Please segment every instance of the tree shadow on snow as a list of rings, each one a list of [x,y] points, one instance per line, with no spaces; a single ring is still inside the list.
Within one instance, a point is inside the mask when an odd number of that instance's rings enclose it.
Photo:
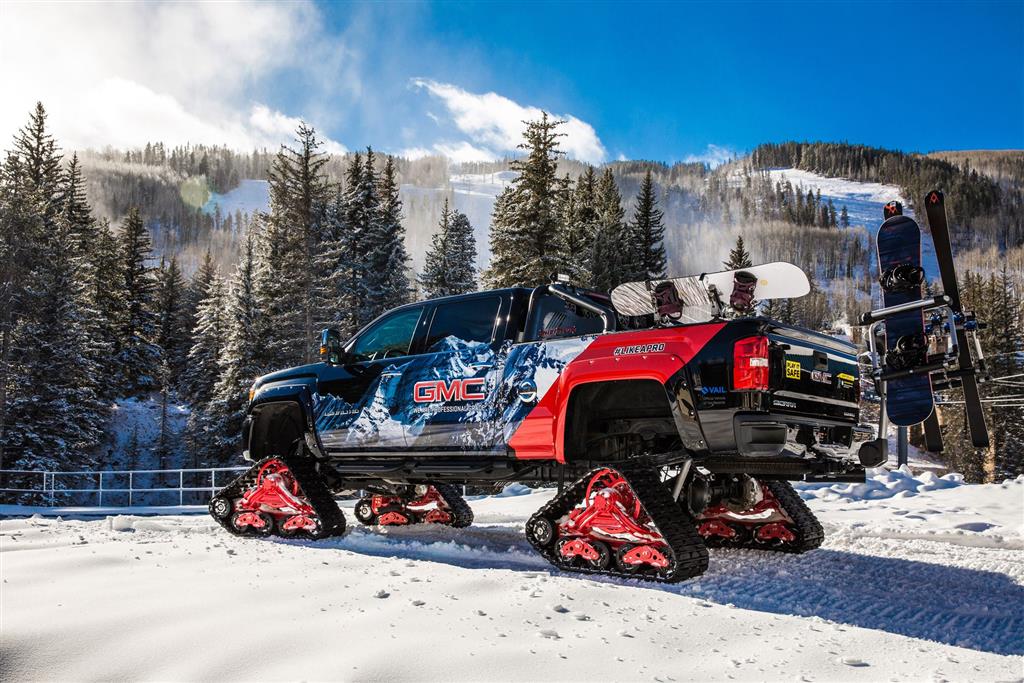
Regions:
[[[884,631],[997,654],[1024,655],[1024,588],[1002,573],[820,548],[802,556],[751,550],[712,550],[708,571],[699,578],[669,585],[556,571],[531,548],[518,526],[476,526],[461,530],[437,527],[378,529],[355,528],[344,537],[318,542],[282,541],[320,549],[345,550],[365,555],[437,562],[463,568],[486,568],[550,573],[561,577],[628,585],[637,588],[663,591],[743,608],[782,615],[813,616],[843,624]]]

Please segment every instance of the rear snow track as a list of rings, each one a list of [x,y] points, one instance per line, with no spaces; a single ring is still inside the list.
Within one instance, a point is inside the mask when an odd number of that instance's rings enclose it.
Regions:
[[[804,487],[801,492],[826,526],[826,545],[802,557],[733,549],[712,551],[709,571],[698,579],[670,586],[557,573],[529,547],[521,531],[523,521],[549,497],[551,491],[471,501],[478,521],[467,531],[442,528],[353,529],[347,536],[318,543],[230,538],[206,517],[117,517],[94,521],[15,519],[0,522],[0,672],[4,679],[98,679],[597,680],[877,680],[881,679],[1020,680],[1024,670],[1024,555],[1021,525],[1024,478],[1001,485],[963,486],[953,479],[923,481],[898,473],[881,474],[864,487]]]

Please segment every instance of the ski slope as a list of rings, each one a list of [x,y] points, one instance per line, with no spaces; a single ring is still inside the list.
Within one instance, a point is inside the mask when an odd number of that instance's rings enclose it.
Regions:
[[[884,205],[891,201],[899,201],[903,205],[905,214],[914,218],[914,213],[911,207],[912,202],[902,195],[902,190],[896,185],[828,177],[811,172],[790,168],[769,170],[768,174],[774,183],[790,181],[794,188],[801,188],[804,194],[808,191],[819,192],[824,201],[831,199],[838,214],[843,206],[847,207],[851,227],[864,227],[871,236],[869,246],[874,254],[874,237],[882,221]],[[934,280],[940,279],[935,251],[930,233],[922,230],[922,262],[928,278]],[[871,263],[871,268],[876,269],[876,263]]]
[[[801,557],[740,550],[713,551],[707,574],[673,587],[610,579],[597,580],[554,571],[529,548],[521,533],[522,522],[552,494],[513,487],[506,496],[472,500],[478,521],[463,533],[435,526],[385,530],[357,527],[343,537],[319,543],[231,538],[205,516],[113,517],[89,521],[25,518],[0,521],[0,612],[3,679],[290,680],[843,680],[1020,680],[1024,665],[1024,542],[1021,514],[1024,477],[997,485],[963,485],[959,478],[880,471],[866,484],[802,486],[801,492],[824,523],[829,536],[823,548]]]

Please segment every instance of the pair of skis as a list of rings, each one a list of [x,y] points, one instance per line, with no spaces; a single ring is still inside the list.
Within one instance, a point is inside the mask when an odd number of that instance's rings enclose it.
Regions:
[[[989,440],[978,387],[978,369],[971,354],[968,332],[977,329],[972,315],[962,309],[943,194],[935,189],[925,197],[925,208],[938,262],[944,294],[925,299],[923,290],[924,278],[921,253],[921,231],[915,220],[903,215],[900,202],[891,202],[884,207],[884,219],[877,236],[879,276],[884,308],[864,315],[861,322],[869,325],[869,344],[874,348],[876,328],[883,320],[885,345],[877,378],[882,388],[886,417],[899,427],[924,423],[926,446],[929,451],[942,451],[942,440],[934,404],[934,390],[959,385],[963,388],[968,427],[973,445],[978,448],[988,448]],[[949,347],[936,349],[930,339],[941,340],[946,329],[956,341]],[[939,382],[932,384],[935,372],[942,376]]]

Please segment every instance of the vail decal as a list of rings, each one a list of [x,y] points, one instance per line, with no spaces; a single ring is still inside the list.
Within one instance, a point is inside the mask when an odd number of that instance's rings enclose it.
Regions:
[[[727,393],[724,386],[702,386],[700,389],[702,395],[706,396],[709,395],[723,395]]]
[[[470,378],[466,379],[420,381],[414,384],[414,401],[418,403],[428,403],[450,401],[480,401],[485,400],[486,396],[480,388],[485,384],[485,378]]]

